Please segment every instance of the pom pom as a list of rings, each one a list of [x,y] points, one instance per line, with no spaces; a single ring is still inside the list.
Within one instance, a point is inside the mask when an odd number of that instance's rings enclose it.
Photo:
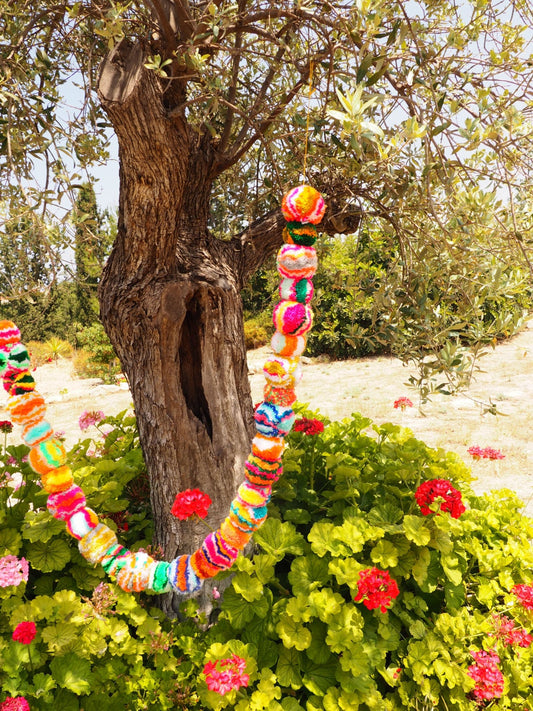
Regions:
[[[317,236],[317,231],[315,226],[311,224],[302,224],[298,222],[288,222],[286,226],[283,230],[282,235],[284,242],[288,244],[295,244],[305,246],[312,246],[315,244]]]
[[[266,486],[261,486],[253,485],[249,482],[245,482],[240,485],[237,494],[237,498],[239,502],[247,506],[255,507],[267,505],[270,500],[272,488],[270,485]]]
[[[190,563],[196,575],[200,579],[205,579],[213,577],[220,572],[220,568],[209,561],[202,549],[197,549],[190,557]]]
[[[293,425],[295,418],[292,408],[280,407],[268,402],[262,402],[256,409],[254,413],[254,419],[256,423],[256,428],[258,432],[264,435],[274,437],[283,437],[290,431]]]
[[[285,278],[280,281],[279,289],[280,299],[285,300],[296,301],[305,304],[310,302],[314,294],[314,289],[312,281],[308,279],[299,279]]]
[[[146,552],[137,552],[135,553],[130,553],[125,562],[116,573],[116,583],[126,592],[139,592],[148,589],[150,579],[152,571],[152,567],[155,562]]]
[[[12,321],[2,320],[0,323],[0,349],[8,351],[12,348],[12,346],[20,341],[20,332],[17,326]]]
[[[11,349],[8,356],[8,369],[15,371],[20,371],[29,369],[31,365],[31,361],[26,347],[21,343],[16,343]]]
[[[53,469],[41,475],[41,481],[44,489],[49,493],[58,493],[66,490],[73,485],[73,478],[71,469],[67,464],[56,469]]]
[[[247,533],[252,533],[258,529],[267,517],[267,506],[252,507],[242,504],[238,499],[234,499],[230,508],[230,519],[234,526]]]
[[[22,438],[27,446],[32,447],[47,439],[52,438],[53,434],[53,430],[49,422],[42,419],[40,422],[27,425],[22,432]]]
[[[66,451],[62,442],[58,439],[52,438],[39,443],[31,448],[28,459],[30,465],[34,471],[41,475],[47,473],[56,468],[61,467],[66,463],[67,459]]]
[[[264,389],[264,399],[265,401],[279,406],[290,407],[296,402],[296,394],[294,388],[292,387],[283,388],[275,386],[270,383],[267,383]]]
[[[303,335],[309,331],[312,325],[313,319],[313,313],[309,306],[292,301],[282,301],[276,305],[273,314],[273,322],[276,330],[285,335],[292,335],[294,336]]]
[[[36,384],[34,378],[26,369],[22,371],[8,371],[4,377],[4,388],[8,393],[9,396],[17,396],[34,391]]]
[[[317,267],[317,258],[316,251],[313,247],[309,247],[287,244],[282,246],[278,252],[277,259],[277,269],[281,276],[285,278],[300,279],[310,279],[315,275]]]
[[[0,351],[0,377],[3,377],[5,372],[6,372],[8,365],[7,355],[4,351]]]
[[[280,460],[284,449],[284,439],[281,437],[268,437],[258,433],[252,440],[252,454],[268,461],[273,461]]]
[[[83,490],[78,486],[70,486],[67,490],[49,495],[47,502],[47,508],[54,518],[61,520],[67,520],[71,518],[73,514],[85,508],[86,504],[86,499]]]
[[[170,565],[168,562],[160,561],[152,565],[149,580],[148,588],[159,594],[167,592],[171,590],[171,586],[169,582],[168,576]]]
[[[208,534],[201,547],[201,551],[206,560],[213,566],[219,569],[226,569],[230,567],[236,559],[238,555],[238,549],[227,542],[219,531]]]
[[[220,533],[229,544],[242,551],[252,537],[252,533],[250,532],[246,533],[235,526],[229,516],[222,523],[220,527]]]
[[[111,576],[115,575],[118,570],[128,562],[131,552],[119,543],[115,543],[110,546],[105,553],[100,562],[105,572]]]
[[[245,478],[251,483],[260,486],[266,486],[275,483],[280,477],[283,471],[281,463],[277,461],[272,462],[264,460],[261,457],[250,455],[245,465]]]
[[[37,391],[33,391],[28,393],[11,397],[7,400],[6,408],[12,421],[17,424],[27,425],[36,423],[43,419],[46,412],[46,405],[43,397]]]
[[[91,563],[95,565],[101,562],[107,550],[113,545],[117,545],[117,539],[115,533],[103,523],[99,523],[81,538],[78,545],[81,554]]]
[[[271,347],[273,351],[279,355],[287,357],[298,357],[304,352],[306,345],[306,340],[304,336],[297,336],[285,335],[277,331],[276,331],[271,340]]]
[[[267,381],[276,385],[284,387],[291,386],[300,381],[301,377],[301,367],[297,358],[284,358],[280,356],[271,356],[266,361],[263,370]]]
[[[308,185],[301,185],[290,190],[284,196],[282,200],[282,211],[284,218],[288,221],[294,221],[302,223],[307,223],[318,224],[321,220],[325,212],[326,206],[322,197],[317,190]]]
[[[197,592],[201,587],[202,583],[193,569],[191,563],[191,556],[187,555],[182,555],[171,562],[167,573],[169,582],[172,588],[177,592],[183,594]]]
[[[86,508],[75,513],[71,517],[66,523],[66,527],[69,534],[78,540],[82,538],[92,529],[98,525],[98,518],[96,513],[90,508]]]

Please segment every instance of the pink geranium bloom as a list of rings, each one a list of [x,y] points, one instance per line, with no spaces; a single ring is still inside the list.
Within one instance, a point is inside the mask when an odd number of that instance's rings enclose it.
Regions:
[[[105,418],[105,414],[101,411],[84,411],[79,418],[79,426],[82,431],[87,430],[91,425],[95,425]]]
[[[404,396],[399,398],[394,402],[394,408],[396,409],[400,408],[403,412],[407,407],[413,407],[413,405],[412,401],[408,398]]]
[[[482,448],[478,446],[471,446],[467,451],[474,459],[478,460],[482,458],[492,460],[496,460],[505,458],[505,455],[500,451],[493,448],[489,447]]]
[[[247,686],[249,681],[249,675],[245,673],[246,664],[246,660],[234,654],[229,658],[206,663],[203,672],[206,678],[206,682],[208,689],[221,695],[225,695],[232,690],[237,690],[243,686]]]
[[[20,559],[13,555],[8,555],[0,558],[0,587],[17,586],[22,582],[28,582],[29,567],[25,558],[20,558]]]
[[[0,711],[30,711],[30,707],[28,701],[23,697],[8,697],[0,706]]]
[[[496,652],[492,651],[481,651],[471,653],[475,660],[475,664],[469,667],[467,673],[476,683],[472,694],[476,701],[481,702],[501,697],[504,686],[504,680],[503,675],[498,666],[500,659]]]

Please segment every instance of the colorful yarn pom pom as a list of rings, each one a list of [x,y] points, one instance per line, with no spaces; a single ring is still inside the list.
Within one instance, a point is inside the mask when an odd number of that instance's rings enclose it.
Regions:
[[[100,563],[107,574],[114,576],[118,585],[127,592],[147,590],[162,593],[172,590],[183,595],[199,591],[203,581],[230,567],[266,518],[273,485],[283,473],[281,461],[284,448],[284,439],[293,426],[295,418],[292,406],[296,399],[294,387],[301,375],[299,359],[305,348],[307,331],[311,328],[313,316],[309,303],[313,295],[312,278],[316,271],[317,261],[315,248],[316,227],[326,209],[322,197],[310,186],[302,185],[288,192],[283,198],[282,209],[288,223],[283,231],[284,244],[277,255],[278,269],[282,278],[279,289],[281,301],[274,310],[273,319],[276,330],[271,342],[273,354],[264,365],[265,378],[264,401],[255,408],[254,416],[257,432],[252,442],[251,453],[244,466],[244,480],[231,504],[229,513],[217,530],[207,536],[200,547],[190,555],[181,555],[171,562],[157,561],[142,551],[132,552],[120,544],[113,530],[99,521],[96,513],[87,507],[84,493],[74,482],[62,442],[54,437],[52,427],[44,418],[46,407],[43,397],[35,390],[35,382],[30,372],[30,359],[26,347],[20,343],[20,331],[11,321],[0,321],[0,374],[9,397],[6,409],[12,421],[23,426],[22,439],[30,447],[29,462],[35,472],[41,475],[42,486],[48,494],[47,507],[52,516],[65,522],[68,533],[78,540],[80,553],[93,564]]]
[[[301,223],[307,223],[318,224],[321,220],[325,212],[326,206],[322,197],[318,191],[310,186],[306,185],[301,185],[288,191],[284,196],[282,200],[282,211],[284,218],[288,221],[295,221]]]

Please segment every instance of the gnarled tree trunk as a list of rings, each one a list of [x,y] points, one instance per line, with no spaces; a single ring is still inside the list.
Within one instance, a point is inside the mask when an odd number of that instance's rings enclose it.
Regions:
[[[210,191],[214,175],[211,142],[190,130],[183,118],[167,116],[160,79],[144,68],[141,48],[123,42],[111,53],[100,75],[99,95],[118,136],[120,156],[120,197],[118,235],[100,283],[101,317],[131,385],[143,450],[150,475],[152,505],[155,519],[155,543],[162,546],[167,559],[194,550],[206,534],[201,525],[181,524],[169,512],[178,491],[199,486],[213,501],[208,521],[215,528],[227,513],[238,483],[242,478],[252,435],[252,408],[247,374],[240,292],[243,276],[260,263],[259,252],[246,255],[247,236],[224,243],[210,236],[207,227]],[[279,221],[271,219],[265,253],[271,252],[280,238]]]

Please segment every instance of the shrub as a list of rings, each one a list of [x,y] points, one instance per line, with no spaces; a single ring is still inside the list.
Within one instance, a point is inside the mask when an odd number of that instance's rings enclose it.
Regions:
[[[246,320],[244,323],[244,332],[246,349],[248,350],[261,347],[267,344],[270,338],[269,328],[263,323],[264,319],[260,314],[260,316]]]
[[[107,382],[115,382],[115,376],[121,372],[120,363],[105,331],[102,324],[98,322],[84,328],[77,333],[76,340],[81,347],[81,351],[74,360],[74,368],[79,377],[98,377]]]
[[[373,426],[370,420],[357,416],[321,427],[310,423],[289,435],[283,474],[269,506],[269,518],[256,534],[251,556],[238,558],[230,584],[209,624],[192,599],[182,602],[180,620],[166,620],[148,595],[126,595],[83,559],[61,523],[51,518],[45,507],[46,496],[24,459],[28,449],[22,446],[2,448],[0,499],[0,556],[13,555],[29,562],[28,581],[0,588],[0,703],[6,695],[27,697],[33,711],[47,710],[234,709],[238,711],[369,710],[467,711],[483,707],[482,693],[492,709],[522,709],[533,704],[532,653],[527,637],[533,621],[533,589],[531,583],[533,523],[520,514],[521,502],[508,490],[481,497],[472,494],[469,471],[456,455],[430,448],[396,425]],[[152,525],[145,470],[134,419],[125,413],[103,422],[114,429],[103,439],[83,441],[69,453],[69,462],[91,505],[133,550],[150,544]],[[248,685],[221,695],[206,686],[205,664],[230,657],[244,659]],[[12,640],[13,629],[25,620],[36,623],[37,637],[28,645]],[[389,590],[374,601],[372,586],[378,581]],[[424,484],[437,480],[448,480],[449,486]],[[366,589],[360,585],[362,571],[366,571]],[[465,512],[455,492],[461,492]],[[14,487],[19,475],[23,486]]]

